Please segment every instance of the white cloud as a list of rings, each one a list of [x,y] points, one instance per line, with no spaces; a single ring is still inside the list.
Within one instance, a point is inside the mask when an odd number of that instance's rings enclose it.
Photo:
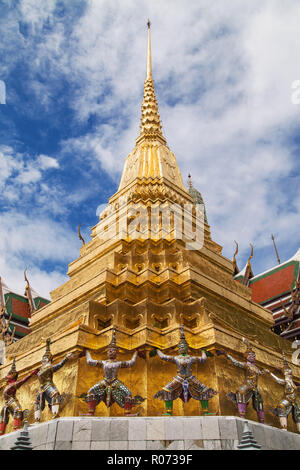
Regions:
[[[17,152],[10,146],[4,145],[0,145],[0,162],[1,166],[0,185],[4,191],[2,196],[6,196],[6,191],[10,191],[13,185],[15,195],[21,194],[25,190],[26,192],[26,185],[34,184],[40,181],[43,175],[42,172],[52,168],[58,169],[59,165],[56,159],[42,154],[37,157],[33,157],[28,155]]]
[[[43,268],[43,264],[48,261],[52,266],[65,264],[67,269],[67,263],[71,261],[78,255],[77,248],[78,243],[76,231],[72,232],[67,226],[61,223],[55,222],[49,218],[43,217],[38,218],[35,214],[22,214],[12,210],[8,212],[0,214],[0,271],[5,283],[13,290],[22,294],[25,285],[23,272],[25,268],[28,268],[28,276],[34,289],[41,294],[49,298],[49,291],[55,288],[61,283],[66,281],[67,277],[54,267],[48,270]]]
[[[40,168],[44,170],[47,169],[53,168],[57,169],[59,168],[59,164],[57,160],[55,158],[45,155],[41,154],[40,156],[39,154],[38,160]]]
[[[35,183],[41,179],[41,173],[38,169],[34,168],[30,167],[32,168],[23,169],[25,170],[17,176],[15,180],[17,184],[20,183],[20,184],[24,184]]]

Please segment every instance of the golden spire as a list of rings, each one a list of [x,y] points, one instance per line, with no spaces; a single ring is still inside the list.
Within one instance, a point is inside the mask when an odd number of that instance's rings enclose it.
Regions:
[[[144,139],[153,140],[151,139],[160,140],[164,145],[166,141],[162,133],[162,127],[161,123],[158,109],[158,105],[155,94],[154,87],[154,82],[152,76],[151,51],[151,44],[150,23],[149,19],[147,23],[148,29],[147,58],[147,62],[146,79],[144,83],[144,93],[142,106],[142,110],[140,130],[140,134],[136,142],[139,143]]]
[[[151,24],[149,18],[147,23],[148,29],[148,45],[147,64],[147,72],[146,79],[152,79],[152,73],[151,54],[151,37],[150,28]]]
[[[166,146],[166,140],[163,135],[162,129],[154,87],[154,82],[152,77],[151,50],[150,21],[148,20],[147,26],[148,30],[146,72],[146,78],[144,84],[144,92],[141,110],[141,116],[140,133],[133,150],[127,157],[123,171],[118,192],[113,197],[117,198],[119,191],[123,191],[133,183],[144,184],[146,181],[151,184],[155,178],[161,179],[160,184],[170,184],[173,191],[175,185],[187,196],[190,202],[190,198],[183,183],[181,174],[174,153]]]

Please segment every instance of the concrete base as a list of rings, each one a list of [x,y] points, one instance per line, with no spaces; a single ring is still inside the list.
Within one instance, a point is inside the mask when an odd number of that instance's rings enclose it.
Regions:
[[[188,450],[236,450],[242,434],[244,420],[236,417],[207,416],[207,417],[116,417],[109,418],[89,417],[81,417],[59,418],[52,421],[29,426],[29,434],[34,450]],[[276,428],[248,420],[250,429],[262,450],[300,450],[300,434],[282,431]],[[19,430],[0,437],[0,450],[8,450],[15,443]]]

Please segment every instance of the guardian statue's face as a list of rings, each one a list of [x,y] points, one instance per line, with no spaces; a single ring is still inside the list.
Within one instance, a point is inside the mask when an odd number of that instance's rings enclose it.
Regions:
[[[188,345],[185,345],[181,344],[178,346],[178,350],[181,355],[183,354],[187,354],[188,352]]]
[[[117,355],[117,350],[114,348],[108,348],[107,354],[108,358],[112,360],[116,359]]]
[[[256,356],[254,352],[249,352],[247,357],[247,361],[253,363],[255,362]]]
[[[51,365],[51,361],[48,359],[50,358],[44,357],[42,359],[42,365],[44,366]]]
[[[18,377],[18,373],[14,373],[16,374],[8,374],[6,377],[6,381],[9,385],[9,383],[13,383],[16,382],[16,381]]]

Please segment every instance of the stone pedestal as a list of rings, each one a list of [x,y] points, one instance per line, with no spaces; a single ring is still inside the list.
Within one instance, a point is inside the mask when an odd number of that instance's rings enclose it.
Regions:
[[[92,417],[79,417],[61,418],[29,427],[29,436],[34,450],[158,450],[236,450],[242,435],[244,420],[236,417],[209,416],[203,417],[179,417],[110,417],[106,418]],[[273,427],[248,420],[249,427],[262,450],[300,450],[300,435],[295,433],[282,431]],[[0,437],[0,450],[9,450],[14,444],[20,431],[16,431]]]

